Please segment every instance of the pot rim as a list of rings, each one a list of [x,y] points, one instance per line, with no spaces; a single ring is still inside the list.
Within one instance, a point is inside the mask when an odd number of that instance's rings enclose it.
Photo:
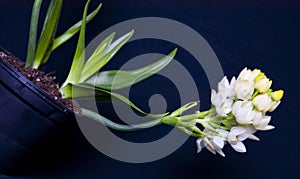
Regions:
[[[49,95],[44,91],[37,86],[31,81],[22,74],[7,62],[1,56],[0,58],[0,66],[3,69],[12,76],[15,80],[19,81],[23,85],[40,98],[44,100],[45,102],[53,107],[60,112],[70,117],[71,116],[75,116],[75,112],[59,102]],[[1,47],[0,46],[0,51],[1,51],[13,57],[18,60],[20,59],[16,57],[11,53]],[[20,95],[24,100],[28,101],[26,98],[21,95]],[[38,106],[34,106],[37,108],[38,108]]]

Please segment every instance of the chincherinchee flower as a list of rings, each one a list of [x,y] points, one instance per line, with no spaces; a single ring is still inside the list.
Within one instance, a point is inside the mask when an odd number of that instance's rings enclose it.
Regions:
[[[268,125],[271,119],[271,116],[264,115],[259,112],[257,112],[259,115],[259,117],[253,121],[253,126],[258,130],[264,130],[262,131],[274,129],[274,126]]]
[[[232,147],[235,151],[243,153],[246,152],[246,148],[244,144],[243,145],[243,141],[249,138],[253,140],[258,140],[260,139],[253,135],[256,131],[257,130],[252,127],[232,127],[228,135],[228,139],[227,140]]]
[[[216,107],[216,110],[217,114],[224,117],[225,116],[229,113],[230,113],[232,109],[232,105],[233,101],[232,99],[228,99],[225,93],[220,92],[216,93],[216,91],[212,90],[211,96],[211,100],[212,104]]]
[[[239,75],[235,83],[234,92],[238,99],[245,100],[249,100],[251,97],[254,91],[254,80],[260,72],[261,71],[253,71],[249,70],[246,68],[245,67]]]
[[[196,143],[197,147],[197,151],[198,153],[201,152],[202,148],[207,148],[210,152],[214,154],[218,153],[222,156],[225,157],[225,155],[223,151],[222,150],[225,144],[226,138],[228,134],[228,131],[227,131],[220,129],[215,130],[221,135],[222,135],[222,137],[217,135],[213,136],[212,139],[209,140],[208,137],[205,137],[197,139]],[[207,134],[213,135],[214,134],[210,131],[205,129],[203,132]]]
[[[234,77],[229,81],[226,76],[218,83],[218,90],[216,91],[212,89],[211,96],[211,102],[213,106],[210,110],[197,112],[196,114],[173,118],[167,118],[168,120],[173,119],[169,124],[178,125],[181,130],[193,136],[198,137],[197,142],[196,140],[198,154],[203,148],[208,149],[211,153],[226,156],[222,150],[227,143],[231,145],[234,150],[242,153],[246,152],[246,148],[243,142],[247,139],[259,141],[259,138],[253,134],[257,131],[264,131],[274,129],[274,126],[270,125],[271,117],[268,113],[276,109],[281,102],[283,95],[283,90],[272,91],[271,87],[272,81],[262,72],[256,69],[252,71],[252,70],[245,68],[239,75],[237,79]],[[204,128],[202,130],[196,125],[200,125]]]
[[[266,112],[271,109],[273,105],[271,97],[267,94],[261,94],[257,96],[253,99],[253,104],[258,110],[262,112]]]
[[[270,94],[273,101],[272,100],[271,109],[270,107],[269,112],[273,112],[278,106],[281,102],[280,100],[282,99],[284,92],[283,90],[279,90],[275,91],[270,93],[272,94]]]
[[[233,104],[232,114],[235,116],[237,122],[240,124],[250,124],[252,123],[255,116],[255,113],[253,113],[253,106],[251,102],[249,101],[238,101]]]
[[[256,90],[258,90],[259,93],[265,93],[270,89],[272,82],[272,81],[265,76],[262,76],[255,80],[255,84],[254,86]]]
[[[232,99],[235,98],[234,91],[234,86],[236,81],[235,77],[232,78],[230,82],[230,84],[226,76],[218,83],[218,92],[221,93],[222,93],[227,97]]]
[[[234,95],[234,90],[235,78],[234,76],[229,84],[229,80],[228,82],[226,75],[218,84],[218,92],[217,92],[214,90],[212,90],[211,95],[211,100],[212,104],[216,107],[216,110],[217,114],[224,117],[225,116],[232,111],[232,107]]]

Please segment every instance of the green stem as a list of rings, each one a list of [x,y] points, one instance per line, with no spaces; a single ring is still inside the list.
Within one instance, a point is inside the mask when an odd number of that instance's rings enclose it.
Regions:
[[[210,109],[206,111],[199,112],[195,114],[187,115],[178,117],[179,120],[182,121],[187,121],[197,119],[204,119],[207,115],[211,114],[212,111],[213,113],[214,108],[213,108],[211,109]]]
[[[94,112],[87,109],[81,108],[81,115],[94,120],[110,128],[120,131],[135,131],[150,128],[155,126],[161,124],[161,119],[156,119],[152,121],[144,123],[133,125],[128,125],[118,124],[104,117],[99,114]]]
[[[203,119],[210,114],[216,109],[214,108],[212,108],[206,111],[203,111],[199,113],[198,114],[198,119]]]
[[[181,121],[188,121],[193,120],[198,118],[199,114],[190,114],[192,115],[187,115],[179,117],[177,118]]]
[[[40,8],[42,3],[42,0],[35,0],[34,3],[32,11],[31,20],[29,36],[28,48],[26,62],[26,66],[30,66],[33,64],[34,60],[35,53],[36,47],[37,29],[39,17]]]
[[[202,137],[202,134],[197,134],[183,127],[178,127],[178,129],[179,129],[185,133],[191,136],[199,138],[200,137]]]
[[[256,89],[255,91],[251,98],[250,99],[251,102],[259,93]]]

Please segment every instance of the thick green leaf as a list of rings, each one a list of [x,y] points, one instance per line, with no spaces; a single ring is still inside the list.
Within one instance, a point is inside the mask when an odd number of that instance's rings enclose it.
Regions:
[[[96,56],[91,56],[87,62],[85,64],[81,74],[80,82],[83,82],[89,78],[94,74],[97,72],[112,59],[112,58],[120,49],[126,42],[130,39],[134,32],[134,30],[132,30],[132,31],[128,33],[121,37],[111,44],[103,51]]]
[[[82,20],[78,22],[70,28],[64,33],[58,37],[54,39],[54,41],[52,47],[52,51],[54,50],[61,45],[67,41],[75,35],[80,29],[82,24]],[[96,15],[100,10],[102,5],[102,2],[93,12],[88,15],[86,19],[86,23],[89,23]]]
[[[69,99],[74,98],[81,100],[95,100],[95,98],[97,102],[100,102],[111,101],[111,95],[107,93],[103,93],[102,91],[96,90],[92,87],[88,86],[84,86],[68,84],[69,85],[67,85],[60,89],[61,95],[62,93],[63,98]]]
[[[48,8],[44,22],[42,31],[41,36],[44,34],[45,30],[47,27],[48,22],[52,12],[55,1],[51,0],[51,1]],[[55,33],[53,33],[51,41],[49,44],[49,45],[43,57],[41,64],[42,64],[46,63],[50,56],[52,51],[51,52],[52,42],[55,35]],[[57,29],[58,19],[57,22],[55,29]]]
[[[91,63],[89,61],[92,59],[96,58],[98,55],[98,58],[101,54],[105,53],[104,52],[108,47],[111,43],[115,35],[115,33],[112,33],[101,42],[96,49],[97,50],[94,50],[93,54],[92,54],[87,62],[87,63]]]
[[[32,66],[34,61],[36,46],[36,42],[37,34],[38,24],[40,8],[42,3],[42,0],[35,0],[34,3],[32,11],[30,27],[29,38],[27,53],[26,64],[26,66]]]
[[[81,72],[83,68],[85,57],[85,40],[86,22],[86,17],[88,8],[90,1],[91,0],[88,0],[85,6],[84,12],[83,15],[82,24],[79,37],[75,54],[73,60],[71,68],[68,76],[67,79],[63,85],[63,86],[69,84],[67,83],[77,84],[79,80]]]
[[[51,2],[49,7],[47,16],[46,21],[44,26],[44,30],[41,35],[36,52],[34,61],[33,66],[33,68],[37,68],[43,63],[48,59],[44,60],[45,54],[47,54],[46,56],[49,56],[47,53],[51,53],[48,51],[51,51],[51,47],[56,30],[60,14],[63,0],[51,0],[55,2]]]
[[[174,57],[176,53],[177,49],[174,49],[172,52],[163,58],[156,62],[141,68],[134,70],[130,71],[126,71],[116,70],[100,72],[101,73],[96,74],[84,82],[85,83],[92,85],[94,85],[100,88],[110,90],[116,90],[128,87],[140,82],[150,77],[161,70],[169,64]]]
[[[55,1],[56,0],[51,0],[48,6],[47,12],[45,17],[43,26],[42,31],[43,33],[45,31],[48,21],[52,13]]]

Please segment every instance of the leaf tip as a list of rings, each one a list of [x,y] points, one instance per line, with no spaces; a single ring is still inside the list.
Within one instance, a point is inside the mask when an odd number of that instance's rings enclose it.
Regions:
[[[102,3],[100,3],[97,9],[100,10],[101,6],[102,8]]]
[[[173,59],[174,58],[176,54],[178,49],[176,47],[168,56]]]

